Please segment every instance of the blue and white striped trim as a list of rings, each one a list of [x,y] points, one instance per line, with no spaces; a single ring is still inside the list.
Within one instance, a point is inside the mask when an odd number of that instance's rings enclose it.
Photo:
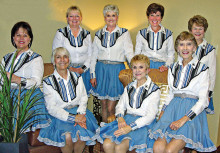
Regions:
[[[136,130],[138,127],[136,123],[134,122],[133,122],[130,124],[128,125],[131,126],[132,130]]]
[[[164,104],[161,110],[161,111],[165,111],[165,110],[167,106],[168,105]]]
[[[191,120],[197,115],[191,110],[185,115],[188,116],[190,119]]]
[[[73,123],[75,122],[75,115],[74,115],[70,113],[69,114],[67,120],[68,122]]]
[[[118,114],[117,113],[116,118],[123,117],[125,116],[122,114]]]

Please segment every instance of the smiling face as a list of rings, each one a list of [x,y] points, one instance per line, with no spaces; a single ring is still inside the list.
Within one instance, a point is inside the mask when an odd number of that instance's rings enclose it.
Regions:
[[[71,27],[79,27],[81,23],[82,19],[82,17],[79,11],[77,10],[73,10],[69,12],[67,18],[67,22],[70,26]]]
[[[188,62],[192,60],[193,57],[192,56],[196,49],[196,47],[192,41],[188,40],[180,40],[179,43],[178,47],[178,51],[179,55],[183,58],[183,61],[188,61]]]
[[[30,43],[31,39],[29,35],[28,34],[27,30],[21,27],[15,32],[15,34],[13,38],[14,42],[16,45],[17,49],[23,49],[21,50],[25,51],[29,49],[28,44]]]
[[[116,26],[118,19],[117,13],[112,11],[108,11],[110,12],[106,12],[106,14],[104,18],[106,23],[107,27],[116,27]]]
[[[156,13],[151,13],[148,18],[149,21],[149,25],[150,24],[152,28],[157,28],[161,26],[159,25],[161,22],[162,21],[161,14],[158,10]]]
[[[65,52],[61,50],[62,51],[57,51],[55,55],[54,56],[54,61],[56,68],[56,69],[58,72],[61,71],[65,70],[66,71],[69,65],[70,61],[69,62],[69,57]]]
[[[147,66],[144,62],[140,61],[137,61],[133,63],[132,67],[133,77],[139,82],[145,82],[146,80],[147,70]]]
[[[205,35],[205,31],[203,26],[198,26],[198,25],[194,23],[192,26],[192,31],[191,32],[195,38],[198,44],[202,43],[203,41],[203,39]]]

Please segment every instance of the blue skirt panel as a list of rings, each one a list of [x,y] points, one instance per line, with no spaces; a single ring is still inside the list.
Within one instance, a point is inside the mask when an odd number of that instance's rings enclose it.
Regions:
[[[158,68],[165,64],[165,62],[158,62],[151,60],[150,61],[150,68],[153,69],[160,69]]]
[[[90,69],[87,70],[87,71],[81,74],[81,75],[83,79],[83,80],[86,90],[88,96],[89,98],[90,91],[92,86],[90,82]],[[78,67],[74,67],[74,68],[78,68],[81,66],[76,66]]]
[[[213,97],[211,97],[209,103],[208,107],[205,109],[206,113],[209,114],[214,114],[214,108],[213,101]]]
[[[186,145],[185,147],[202,152],[211,152],[215,150],[216,150],[216,148],[209,136],[208,124],[207,121],[206,112],[204,111],[202,112],[192,120],[187,122],[181,127],[177,130],[171,130],[169,126],[174,121],[181,119],[195,104],[198,100],[196,99],[175,97],[166,108],[163,115],[159,121],[153,126],[152,130],[148,131],[150,132],[150,138],[153,138],[157,140],[159,137],[161,138],[165,137],[168,144],[173,138],[176,139],[181,139],[185,141]]]
[[[33,106],[30,110],[30,111],[34,111],[34,110],[38,111],[36,113],[41,115],[37,115],[31,118],[24,126],[24,127],[28,124],[33,123],[35,121],[39,121],[35,123],[31,126],[32,127],[25,130],[25,132],[34,131],[37,129],[42,129],[40,128],[48,127],[50,125],[51,121],[49,117],[49,115],[45,105],[45,102],[43,94],[40,89],[41,88],[37,88],[33,94],[30,98],[30,99],[34,98],[38,98],[36,97],[37,95],[40,99],[36,101],[37,105]],[[22,89],[21,96],[22,97],[28,90],[29,89]],[[15,94],[17,95],[19,91],[18,89],[12,89],[15,90]],[[20,102],[23,103],[23,101]],[[16,114],[15,115],[16,117]]]
[[[140,153],[153,152],[153,145],[155,140],[149,138],[149,134],[148,130],[154,125],[156,121],[154,120],[151,124],[135,130],[130,132],[127,134],[116,137],[114,134],[115,131],[118,130],[118,123],[116,120],[112,122],[107,124],[106,124],[97,130],[97,134],[99,135],[97,139],[100,143],[103,143],[106,138],[108,138],[112,140],[110,141],[117,143],[115,144],[119,144],[125,139],[129,139],[129,151],[136,149],[136,152]],[[139,116],[127,115],[126,114],[124,118],[127,124],[129,124],[141,117]]]
[[[123,93],[124,89],[123,85],[120,81],[118,76],[120,71],[126,68],[124,64],[105,64],[101,62],[97,62],[96,67],[95,74],[96,72],[97,87],[95,88],[92,87],[91,94],[94,96],[98,97],[98,99],[108,99],[114,101],[119,100],[120,97]]]
[[[50,116],[52,120],[51,126],[41,129],[38,138],[38,140],[45,143],[45,144],[60,147],[64,147],[65,145],[65,134],[70,132],[73,143],[74,141],[75,143],[78,139],[77,135],[79,135],[80,140],[82,141],[86,141],[86,145],[93,145],[95,144],[96,136],[95,134],[97,129],[98,129],[98,125],[96,120],[92,113],[87,109],[86,112],[86,121],[87,129],[85,129],[78,125],[74,126],[76,122],[72,123],[65,121],[60,120],[52,116]],[[68,109],[65,110],[73,114],[77,114],[77,111],[78,107],[74,107],[74,108],[68,110]]]

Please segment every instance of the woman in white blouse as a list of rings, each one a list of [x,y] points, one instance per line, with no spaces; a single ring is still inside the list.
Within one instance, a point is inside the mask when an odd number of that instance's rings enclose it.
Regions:
[[[209,105],[206,109],[206,112],[209,114],[214,114],[213,96],[213,92],[215,84],[216,76],[216,56],[215,47],[208,43],[205,39],[205,33],[208,27],[208,23],[206,19],[203,17],[199,15],[197,15],[190,18],[190,20],[188,22],[188,29],[194,36],[197,42],[198,46],[196,53],[197,58],[203,63],[207,65],[209,68],[209,78],[210,82],[209,87],[208,93],[209,91]]]
[[[161,72],[168,69],[167,68],[168,66],[174,62],[174,54],[175,52],[173,42],[173,37],[172,32],[161,25],[161,22],[163,18],[164,14],[164,8],[161,4],[153,3],[148,6],[146,13],[148,20],[148,21],[150,25],[146,28],[139,31],[136,37],[135,55],[139,54],[143,54],[149,57],[150,59],[150,68],[160,69]]]
[[[97,122],[95,118],[91,112],[87,108],[87,103],[88,99],[85,87],[82,78],[78,73],[72,72],[67,69],[70,63],[70,54],[64,47],[60,47],[55,49],[52,56],[52,60],[55,67],[54,73],[43,80],[43,88],[45,97],[46,105],[48,111],[51,116],[52,122],[49,127],[41,129],[38,139],[46,144],[55,146],[60,147],[63,153],[72,153],[74,150],[74,153],[82,153],[86,145],[95,145],[95,132],[98,127]]]
[[[116,102],[122,94],[124,89],[123,86],[118,77],[120,71],[125,68],[124,62],[127,60],[129,63],[133,55],[133,47],[130,35],[127,29],[121,28],[117,26],[119,11],[118,7],[115,5],[106,5],[103,10],[104,18],[106,23],[105,27],[96,32],[93,44],[93,52],[91,60],[91,83],[93,87],[91,93],[99,99],[101,100],[102,108],[102,118],[104,122],[107,122],[107,117],[113,115],[114,115]]]
[[[149,138],[149,134],[148,130],[153,126],[155,122],[155,118],[158,111],[158,108],[160,96],[160,91],[158,86],[152,82],[150,77],[148,75],[148,70],[150,63],[148,58],[144,55],[140,54],[133,57],[131,61],[131,66],[133,74],[135,81],[131,82],[125,87],[124,92],[119,101],[116,107],[116,111],[115,115],[117,118],[117,120],[105,125],[98,130],[97,130],[100,137],[97,140],[103,143],[103,148],[106,153],[125,153],[129,150],[135,149],[136,152],[153,152],[153,146],[154,140]]]
[[[21,22],[17,22],[13,27],[11,31],[11,40],[12,44],[16,49],[15,51],[4,56],[2,61],[2,65],[4,66],[8,76],[9,79],[10,75],[12,64],[13,59],[17,51],[17,54],[14,63],[14,70],[12,76],[11,85],[11,89],[15,91],[15,94],[18,94],[18,90],[19,86],[17,85],[21,84],[22,91],[21,96],[25,94],[28,90],[34,86],[38,88],[36,90],[34,93],[31,98],[38,96],[43,97],[37,101],[39,105],[35,105],[31,110],[32,111],[36,111],[39,113],[43,114],[47,114],[46,107],[45,109],[43,94],[40,89],[39,87],[41,83],[43,76],[44,71],[43,60],[41,56],[35,52],[32,51],[30,47],[31,47],[33,40],[33,35],[31,26],[26,22],[22,21]],[[37,115],[28,121],[29,124],[34,122],[34,120],[36,120],[40,121],[34,124],[33,124],[31,128],[24,131],[26,132],[31,131],[29,130],[34,131],[37,129],[45,127],[49,125],[49,120],[47,116],[48,115]]]
[[[204,64],[198,61],[194,54],[197,48],[197,44],[196,40],[192,34],[186,31],[179,34],[175,42],[175,48],[178,53],[180,57],[177,62],[171,65],[168,72],[168,77],[169,93],[160,115],[159,120],[154,126],[150,133],[150,137],[156,139],[153,149],[154,153],[169,152],[177,152],[185,147],[201,152],[211,152],[216,150],[216,148],[209,136],[208,125],[207,120],[206,113],[204,109],[208,106],[208,92],[209,84],[208,67]]]
[[[88,97],[89,96],[91,88],[90,79],[90,62],[92,51],[92,41],[91,37],[90,32],[80,26],[82,21],[82,13],[78,6],[72,6],[67,9],[66,16],[67,21],[68,25],[66,27],[58,29],[54,38],[52,48],[53,50],[59,47],[63,47],[67,49],[70,53],[71,57],[71,63],[69,67],[69,71],[80,73],[78,74],[82,75],[83,80],[87,93]]]

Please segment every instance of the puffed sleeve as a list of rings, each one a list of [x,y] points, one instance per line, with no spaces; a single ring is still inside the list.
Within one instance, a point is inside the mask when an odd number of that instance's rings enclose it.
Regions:
[[[209,54],[210,54],[209,57],[208,61],[209,71],[209,76],[210,80],[209,91],[211,91],[211,93],[214,89],[216,77],[216,53],[214,48]]]
[[[30,64],[31,64],[31,72],[27,72],[31,74],[31,77],[29,78],[25,78],[26,80],[26,85],[24,87],[27,89],[29,89],[35,85],[38,87],[42,82],[42,81],[44,70],[43,60],[41,56],[38,57],[32,60]]]
[[[58,29],[57,31],[54,38],[52,46],[52,51],[57,48],[59,47],[63,47],[63,35],[61,32],[60,33]]]
[[[135,51],[135,55],[141,54],[143,44],[142,41],[140,31],[139,31],[136,37],[136,42]]]
[[[130,63],[130,62],[134,55],[133,48],[133,46],[129,31],[128,30],[125,34],[124,47],[125,52],[125,56],[126,56],[129,63]]]
[[[90,71],[91,75],[91,79],[94,78],[96,78],[95,71],[96,62],[98,55],[98,50],[99,50],[97,46],[97,39],[98,39],[96,35],[94,38],[94,40],[92,46],[92,51],[93,49],[91,60]]]
[[[174,61],[175,56],[175,52],[173,40],[173,35],[171,35],[167,40],[168,44],[167,42],[167,60],[165,64],[166,66],[170,66]]]
[[[199,115],[207,106],[208,108],[208,92],[209,82],[209,78],[208,69],[206,69],[206,70],[200,73],[198,77],[199,77],[198,81],[199,80],[198,84],[200,85],[198,96],[199,98],[195,105],[191,108],[186,115],[192,120],[195,116]]]
[[[143,126],[151,124],[154,119],[156,118],[156,114],[158,113],[158,110],[160,98],[160,90],[159,88],[150,95],[144,100],[144,101],[142,105],[143,105],[144,110],[146,110],[146,115],[139,118],[134,122],[130,124],[130,125],[132,129],[133,130],[143,127]]]
[[[79,106],[77,110],[77,113],[84,114],[86,113],[86,111],[88,99],[85,87],[83,82],[82,77],[79,77],[78,84],[76,89],[77,95],[79,98]]]
[[[87,51],[88,57],[86,61],[85,59],[84,65],[85,67],[84,68],[82,67],[84,70],[84,72],[88,70],[88,68],[90,68],[92,53],[93,49],[92,51],[92,41],[90,33],[89,36],[88,34],[85,40],[85,42],[88,47],[88,53]]]
[[[58,105],[56,101],[59,99],[56,98],[58,93],[51,87],[53,86],[47,85],[44,81],[43,83],[43,89],[45,101],[45,104],[49,114],[54,117],[64,121],[67,121],[69,114],[70,113],[66,111]]]

